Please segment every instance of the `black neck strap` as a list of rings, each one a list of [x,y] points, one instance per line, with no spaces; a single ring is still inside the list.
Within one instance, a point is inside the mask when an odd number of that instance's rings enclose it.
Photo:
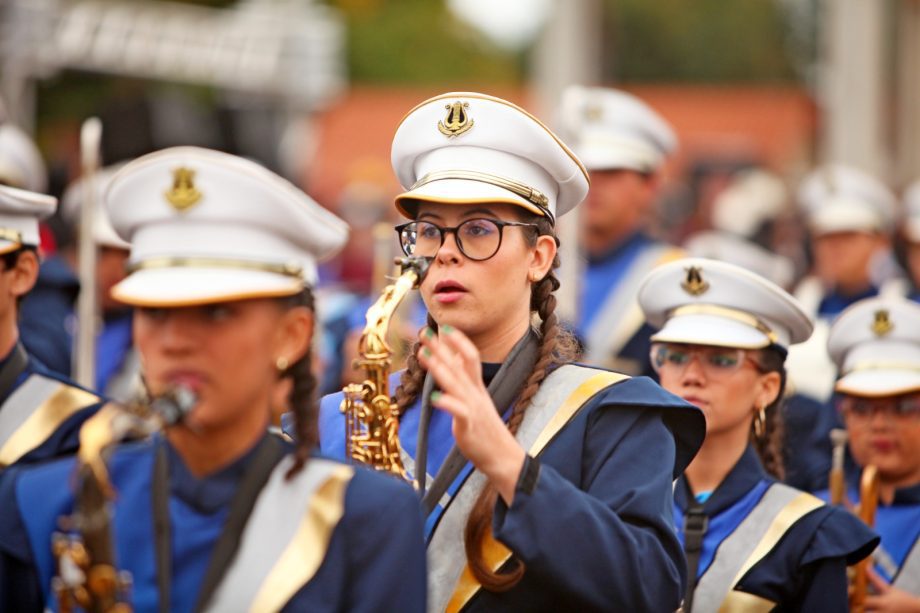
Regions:
[[[692,611],[693,596],[697,582],[697,575],[704,536],[708,527],[708,518],[705,513],[702,504],[698,502],[693,494],[688,491],[688,504],[683,522],[684,540],[684,549],[687,561],[688,574],[687,581],[687,589],[682,610],[688,613]]]

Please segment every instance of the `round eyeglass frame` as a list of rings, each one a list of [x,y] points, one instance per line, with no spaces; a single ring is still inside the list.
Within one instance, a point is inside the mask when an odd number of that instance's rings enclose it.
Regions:
[[[447,234],[453,233],[459,251],[468,259],[474,261],[485,261],[495,256],[501,248],[505,227],[527,227],[536,229],[537,225],[532,223],[508,221],[482,217],[468,219],[453,227],[441,226],[430,221],[416,220],[394,226],[403,253],[408,256],[418,255],[412,251],[408,242],[404,238],[410,227],[422,223],[426,224],[436,229],[439,234],[439,244],[432,254],[423,257],[435,257],[444,243]],[[474,222],[487,222],[495,225],[498,230],[498,239],[495,249],[490,255],[483,257],[474,257],[467,253],[463,245],[459,230],[464,226]]]

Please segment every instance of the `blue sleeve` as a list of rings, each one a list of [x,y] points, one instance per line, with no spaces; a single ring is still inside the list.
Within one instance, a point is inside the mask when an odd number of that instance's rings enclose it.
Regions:
[[[674,437],[663,423],[659,411],[620,407],[604,407],[594,412],[586,433],[581,458],[581,487],[561,475],[552,465],[551,446],[541,456],[540,476],[531,495],[519,489],[509,509],[499,498],[493,525],[494,534],[524,562],[531,581],[543,578],[565,590],[565,605],[575,611],[674,611],[681,601],[686,572],[682,551],[674,533],[672,514],[672,472],[675,456]],[[571,463],[574,453],[557,460]]]
[[[391,611],[406,613],[423,613],[426,609],[427,585],[426,562],[422,514],[419,500],[412,488],[389,475],[376,474],[358,467],[346,494],[346,507],[348,511],[343,528],[346,540],[348,585],[344,610],[350,613],[385,613]]]
[[[46,288],[37,285],[24,299],[20,309],[18,325],[22,342],[27,351],[51,370],[63,376],[71,376],[72,335],[67,328],[67,321],[73,315],[72,299],[63,292],[52,287]]]
[[[327,395],[321,398],[318,423],[320,452],[327,457],[340,460],[346,460],[345,439],[345,419],[339,408],[344,397],[342,392]]]

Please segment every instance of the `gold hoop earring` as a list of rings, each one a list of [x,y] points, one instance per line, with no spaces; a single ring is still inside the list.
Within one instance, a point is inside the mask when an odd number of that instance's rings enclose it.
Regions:
[[[275,364],[276,368],[281,374],[288,369],[289,363],[288,358],[281,356],[277,358]]]
[[[761,407],[758,412],[755,416],[754,421],[754,432],[756,437],[760,439],[764,437],[766,430],[766,424],[765,407]]]

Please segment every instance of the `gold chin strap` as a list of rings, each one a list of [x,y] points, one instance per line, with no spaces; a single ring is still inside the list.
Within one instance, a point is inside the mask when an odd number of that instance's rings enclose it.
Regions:
[[[169,268],[222,268],[250,270],[268,272],[299,279],[303,279],[303,268],[298,262],[278,263],[261,262],[255,261],[197,257],[164,257],[148,259],[129,265],[128,274],[142,270]]]
[[[554,218],[549,209],[549,201],[547,196],[537,189],[518,182],[495,175],[476,171],[459,170],[429,172],[411,186],[410,191],[436,181],[453,179],[468,180],[476,181],[496,186],[509,191],[527,200],[536,206],[553,222]]]
[[[732,308],[714,305],[700,304],[691,304],[678,307],[669,313],[668,317],[698,314],[706,314],[721,317],[742,323],[748,326],[756,329],[766,335],[771,344],[778,344],[778,338],[775,332],[764,322],[749,313]]]

